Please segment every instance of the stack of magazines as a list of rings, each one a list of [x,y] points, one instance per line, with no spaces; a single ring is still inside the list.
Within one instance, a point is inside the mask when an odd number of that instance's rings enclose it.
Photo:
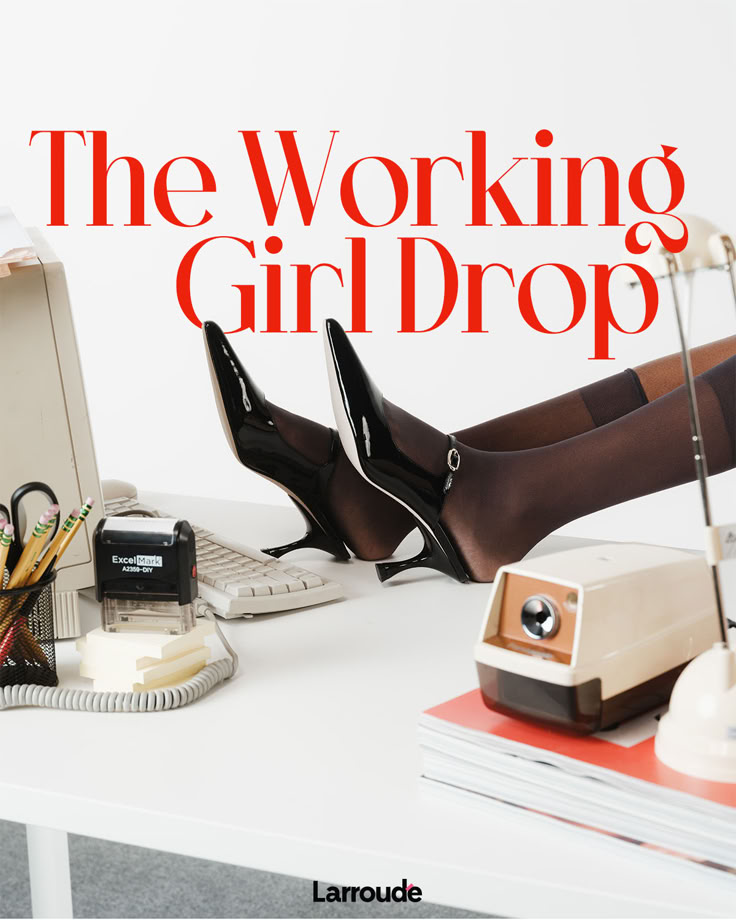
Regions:
[[[561,821],[583,833],[599,832],[619,841],[647,848],[662,856],[688,860],[710,870],[736,873],[736,785],[695,779],[670,769],[655,758],[654,741],[659,713],[650,713],[608,731],[584,737],[513,718],[488,710],[478,689],[430,709],[419,718],[419,738],[423,753],[423,784],[435,794],[479,808],[517,807],[525,809],[543,819]]]

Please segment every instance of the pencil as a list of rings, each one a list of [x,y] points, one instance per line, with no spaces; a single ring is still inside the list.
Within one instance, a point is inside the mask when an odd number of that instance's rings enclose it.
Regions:
[[[55,504],[39,520],[8,583],[8,589],[18,586],[29,586],[37,583],[45,573],[60,560],[80,526],[85,521],[94,505],[94,498],[88,497],[81,509],[74,509],[64,523],[59,533],[50,543],[35,570],[33,570],[43,548],[44,539],[60,509]],[[23,655],[32,659],[40,664],[47,663],[43,650],[29,629],[25,618],[16,613],[14,618],[12,607],[9,611],[6,604],[0,604],[0,666],[4,662],[16,644]]]
[[[42,647],[36,640],[32,633],[26,624],[17,637],[16,643],[26,661],[41,666],[49,667],[48,659]]]
[[[36,584],[54,562],[59,552],[59,548],[66,535],[70,534],[80,515],[80,509],[76,508],[70,514],[46,550],[35,569],[27,580],[26,584],[31,585]]]
[[[2,587],[4,580],[5,568],[10,546],[13,540],[14,529],[13,525],[6,522],[2,530],[2,534],[0,537],[0,587]]]
[[[87,497],[80,511],[77,519],[61,541],[56,554],[56,565],[59,562],[78,530],[89,514],[95,502],[92,497]]]
[[[58,510],[58,506],[53,504],[40,518],[34,529],[33,533],[12,573],[4,590],[8,591],[12,589],[23,585],[23,581],[32,567],[43,545],[44,539]],[[4,596],[0,601],[0,633],[8,625],[8,621],[11,617],[14,606],[14,600]]]
[[[0,639],[0,667],[4,664],[6,659],[13,651],[16,646],[21,655],[28,661],[48,666],[48,660],[43,650],[29,629],[25,618],[18,615]]]
[[[0,664],[4,663],[15,641],[21,626],[20,620],[16,620],[7,631],[2,639],[0,639]]]
[[[25,645],[27,649],[31,654],[31,658],[42,662],[45,657],[43,650],[30,630],[27,620],[27,615],[21,614],[24,608],[31,600],[27,595],[20,598],[4,599],[0,602],[0,644],[4,643],[8,633],[12,629],[14,635],[21,646]],[[0,658],[0,666],[4,660]]]
[[[9,633],[15,638],[10,640],[10,646],[3,646],[9,650],[17,641],[21,651],[28,660],[36,660],[40,663],[47,661],[44,651],[28,626],[27,617],[16,610],[5,615],[0,626],[0,643],[4,643]],[[0,658],[0,666],[4,660]]]
[[[39,519],[30,538],[27,543],[20,558],[13,571],[7,586],[7,590],[11,590],[16,587],[23,586],[43,548],[45,537],[59,510],[59,505],[52,505]]]
[[[22,594],[20,598],[4,599],[0,603],[0,641],[4,637],[9,629],[18,621],[22,621],[22,631],[26,636],[30,643],[37,647],[39,652],[43,652],[37,645],[36,641],[27,624],[27,616],[22,616],[21,612],[26,604],[32,599],[28,594]]]

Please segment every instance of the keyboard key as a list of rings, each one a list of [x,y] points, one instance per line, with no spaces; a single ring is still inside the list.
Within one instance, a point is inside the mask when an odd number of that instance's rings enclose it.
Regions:
[[[277,594],[288,593],[288,588],[286,584],[278,582],[278,581],[268,576],[264,576],[263,580],[267,585],[271,594]]]
[[[228,593],[238,597],[253,596],[253,590],[252,586],[242,581],[236,581],[234,582],[229,582],[225,589]]]

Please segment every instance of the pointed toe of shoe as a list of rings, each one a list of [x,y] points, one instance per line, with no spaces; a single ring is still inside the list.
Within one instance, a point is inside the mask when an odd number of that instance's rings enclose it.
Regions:
[[[354,384],[357,377],[366,376],[357,354],[344,330],[338,321],[334,319],[326,319],[324,327],[325,344],[328,358],[334,365],[338,380],[343,391],[342,384],[350,381]],[[363,374],[358,374],[359,369]]]
[[[221,421],[231,447],[241,461],[245,463],[245,452],[253,446],[253,437],[256,430],[271,431],[274,427],[269,408],[263,393],[244,368],[226,335],[215,322],[206,321],[203,325],[206,352],[213,389]]]
[[[207,320],[202,325],[202,331],[205,342],[207,346],[210,350],[214,347],[227,341],[226,337],[222,329],[216,322]]]

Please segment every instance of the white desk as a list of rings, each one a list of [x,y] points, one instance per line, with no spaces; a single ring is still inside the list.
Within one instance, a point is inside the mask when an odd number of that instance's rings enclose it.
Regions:
[[[194,705],[162,714],[99,714],[27,709],[0,713],[4,737],[13,754],[0,758],[0,818],[28,824],[35,915],[69,915],[66,831],[312,879],[348,884],[398,884],[403,876],[423,889],[423,900],[511,916],[733,916],[736,882],[704,880],[677,866],[646,860],[636,848],[623,849],[515,814],[489,818],[466,809],[440,804],[418,794],[420,759],[415,736],[420,711],[475,686],[472,649],[489,587],[481,585],[461,586],[440,575],[410,573],[381,587],[370,563],[340,564],[304,553],[302,563],[343,583],[348,599],[324,607],[222,624],[241,658],[237,677]],[[298,535],[300,520],[291,509],[184,498],[175,500],[145,494],[141,497],[252,545],[278,544]],[[61,681],[78,683],[73,640],[58,645]],[[551,539],[548,550],[571,542]],[[305,881],[304,900],[311,898],[311,882]]]

